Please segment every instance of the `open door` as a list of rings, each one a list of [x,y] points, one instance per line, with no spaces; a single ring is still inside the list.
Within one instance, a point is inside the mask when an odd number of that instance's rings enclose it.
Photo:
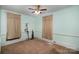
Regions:
[[[52,39],[52,16],[44,16],[43,19],[43,38],[48,39]]]

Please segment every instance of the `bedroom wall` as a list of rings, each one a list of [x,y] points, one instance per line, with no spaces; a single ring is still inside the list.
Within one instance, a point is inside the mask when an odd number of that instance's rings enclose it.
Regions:
[[[1,52],[1,8],[0,10],[0,54]]]
[[[42,16],[36,16],[34,21],[35,25],[35,32],[34,30],[35,34],[34,32],[35,37],[40,38],[42,38]]]
[[[53,15],[53,25],[52,23],[53,27],[52,26],[53,30],[53,36],[52,34],[53,39],[51,41],[49,40],[47,41],[51,42],[55,41],[56,43],[57,44],[70,48],[77,50],[79,50],[79,6],[70,6],[72,7],[65,8],[55,12],[46,14],[42,16]],[[36,32],[41,32],[42,32],[42,20],[40,19],[42,19],[41,15],[40,18],[38,18],[40,17],[36,18],[40,20],[36,21],[37,25],[38,23],[39,25],[40,26],[36,25],[36,30],[39,30]],[[42,34],[39,34],[38,36],[38,33],[37,33],[37,37],[42,36]]]
[[[2,46],[14,43],[24,40],[28,39],[27,38],[27,36],[25,32],[24,31],[26,22],[27,24],[28,22],[30,34],[30,38],[31,36],[31,30],[33,29],[34,31],[34,17],[27,15],[21,14],[16,12],[5,10],[1,10],[1,42]],[[14,40],[10,41],[6,41],[6,37],[7,29],[7,17],[6,12],[9,12],[21,15],[21,38],[19,39]]]
[[[53,26],[54,32],[54,39],[56,42],[57,43],[61,45],[65,45],[64,46],[78,50],[79,50],[79,6],[71,6],[73,7],[66,8],[59,11],[53,13],[53,17],[54,23],[53,21],[54,24],[54,28]]]

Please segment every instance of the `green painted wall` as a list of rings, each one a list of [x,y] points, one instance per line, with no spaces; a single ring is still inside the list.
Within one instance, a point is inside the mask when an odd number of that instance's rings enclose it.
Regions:
[[[34,23],[35,18],[34,17],[26,15],[21,15],[21,26],[22,34],[22,38],[26,38],[27,36],[26,32],[23,30],[26,28],[25,24],[28,23],[28,28],[29,26],[28,30],[30,31],[30,35],[29,35],[31,38],[31,31],[34,30],[35,30],[35,24],[34,26],[35,22]]]
[[[1,8],[0,10],[0,52],[1,50]]]
[[[53,13],[53,17],[54,23],[53,21],[54,24],[54,28],[53,26],[54,32],[54,40],[60,44],[65,46],[68,47],[75,48],[73,49],[79,50],[79,6],[71,6],[73,7],[66,8],[64,9]],[[60,35],[63,34],[65,35]]]
[[[42,17],[40,16],[36,16],[34,21],[35,25],[34,24],[35,28],[35,32],[34,30],[35,34],[35,37],[42,38]]]
[[[54,23],[55,24],[56,24],[54,27],[54,32],[57,33],[71,34],[75,35],[79,34],[79,27],[78,29],[79,25],[78,27],[79,23],[78,25],[79,19],[79,11],[78,13],[79,9],[79,6],[75,6],[73,7],[67,8],[53,13]]]
[[[15,13],[21,15],[21,38],[16,40],[8,41],[6,41],[6,37],[7,29],[7,24],[6,26],[7,22],[7,14],[6,16],[7,10],[1,10],[1,34],[2,38],[1,36],[1,42],[2,46],[14,43],[24,40],[28,39],[27,38],[27,35],[25,31],[24,33],[25,25],[27,22],[29,26],[29,28],[30,34],[29,34],[31,38],[31,31],[36,29],[33,28],[35,28],[34,25],[35,24],[34,21],[35,18],[32,16],[21,14],[20,14],[16,12],[13,12],[12,10],[12,13]],[[8,12],[9,12],[9,11],[8,10]],[[11,11],[10,11],[10,12],[11,12]]]
[[[47,16],[48,15],[53,15],[53,23],[52,26],[53,24],[52,30],[53,28],[53,34],[55,35],[52,35],[53,38],[51,42],[56,41],[56,43],[64,46],[70,48],[74,49],[79,50],[79,6],[70,6],[72,7],[65,8],[61,10],[48,14],[44,14]],[[41,37],[42,36],[42,17],[40,16],[36,18],[35,24],[38,24],[34,26],[37,28],[35,28],[37,32],[36,35],[36,37]],[[37,34],[40,33],[41,33],[41,34]]]
[[[4,10],[1,10],[1,45],[4,45],[6,41],[5,42],[6,38],[6,31],[7,33],[6,24],[7,24],[6,20],[6,18],[7,20],[6,15]]]

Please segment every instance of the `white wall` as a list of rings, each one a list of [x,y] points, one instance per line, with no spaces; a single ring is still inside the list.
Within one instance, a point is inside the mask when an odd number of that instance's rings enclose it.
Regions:
[[[9,12],[17,14],[19,14],[19,13],[11,11],[5,10],[1,10],[1,42],[2,46],[14,43],[24,40],[28,39],[27,38],[27,36],[25,32],[24,33],[25,25],[27,22],[29,25],[30,36],[31,38],[31,30],[34,30],[34,17],[27,15],[20,14],[21,16],[21,38],[19,39],[8,41],[6,41],[6,37],[7,29],[7,17],[6,13]]]

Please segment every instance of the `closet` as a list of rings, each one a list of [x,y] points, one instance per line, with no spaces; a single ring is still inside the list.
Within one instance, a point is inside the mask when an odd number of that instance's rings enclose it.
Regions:
[[[52,24],[53,20],[52,22],[52,16],[51,15],[49,16],[44,16],[43,19],[43,32],[42,30],[43,34],[43,38],[48,39],[52,39]]]
[[[21,36],[21,27],[20,29],[21,26],[21,22],[20,24],[21,19],[20,15],[15,14],[11,13],[8,12],[7,15],[7,40],[11,40],[20,38]]]

